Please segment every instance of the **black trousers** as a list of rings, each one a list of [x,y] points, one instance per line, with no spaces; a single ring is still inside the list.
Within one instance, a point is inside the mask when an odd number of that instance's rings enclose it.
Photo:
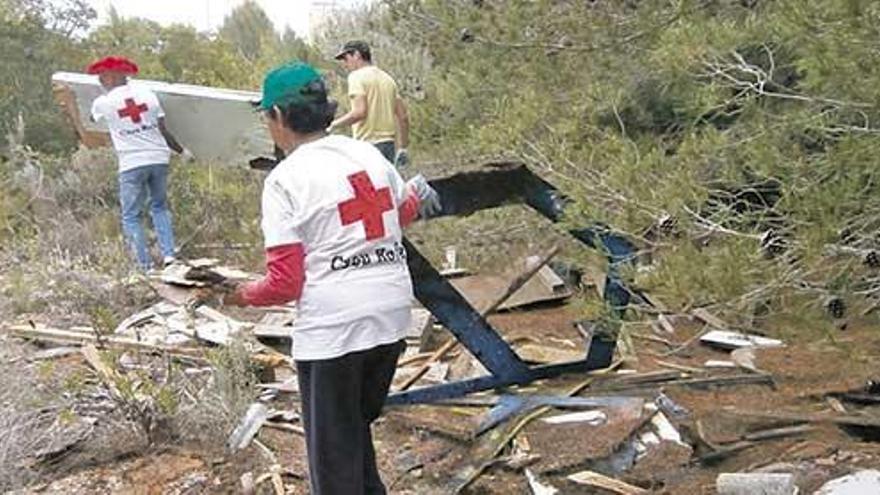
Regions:
[[[374,146],[380,150],[380,151],[386,159],[393,164],[395,163],[396,148],[395,141],[391,140],[387,140],[389,141],[384,141],[373,143]]]
[[[396,342],[326,360],[296,361],[308,455],[311,495],[369,495],[386,493],[377,468],[370,425],[381,413],[396,367],[396,363],[406,344],[403,340]]]

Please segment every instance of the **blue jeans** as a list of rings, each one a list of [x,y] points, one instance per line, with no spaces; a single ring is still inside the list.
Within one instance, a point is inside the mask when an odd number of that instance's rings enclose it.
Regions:
[[[148,252],[145,234],[141,221],[142,210],[145,202],[149,197],[150,213],[162,256],[167,257],[174,256],[174,237],[171,216],[168,208],[166,191],[168,168],[168,164],[157,164],[138,167],[119,174],[119,192],[121,207],[123,233],[141,268],[147,270],[152,269],[152,261]]]

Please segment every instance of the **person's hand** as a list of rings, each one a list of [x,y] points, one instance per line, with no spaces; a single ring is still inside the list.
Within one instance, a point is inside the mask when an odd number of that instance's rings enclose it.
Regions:
[[[394,165],[399,171],[406,167],[409,163],[409,157],[408,152],[406,148],[400,148],[396,153],[394,161]]]
[[[248,304],[242,296],[239,284],[235,286],[235,287],[224,294],[221,298],[221,304],[228,306],[247,306]]]
[[[423,219],[429,218],[438,214],[442,211],[442,205],[439,194],[431,187],[423,176],[420,174],[414,177],[407,182],[407,186],[414,192],[419,199],[419,217]]]
[[[195,157],[192,153],[188,148],[183,148],[182,152],[180,154],[181,159],[185,162],[187,163],[191,163],[195,161]]]
[[[199,288],[193,291],[188,300],[186,305],[194,308],[201,305],[206,304],[213,303],[220,306],[248,306],[247,302],[242,298],[239,284],[221,284],[219,285],[213,285]]]

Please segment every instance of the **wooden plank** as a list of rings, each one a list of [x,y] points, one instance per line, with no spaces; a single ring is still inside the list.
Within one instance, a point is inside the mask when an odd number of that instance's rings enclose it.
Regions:
[[[592,487],[605,489],[620,495],[644,495],[649,492],[646,490],[613,478],[591,471],[582,471],[568,476],[567,479],[578,484]]]
[[[109,387],[115,389],[115,383],[118,376],[116,372],[104,362],[100,354],[95,346],[91,344],[85,344],[81,349],[82,354],[91,367],[95,369],[104,383]]]
[[[859,416],[825,416],[813,414],[778,412],[744,411],[738,410],[726,410],[724,411],[735,415],[781,421],[788,421],[800,423],[806,423],[831,424],[847,426],[854,426],[874,428],[880,428],[880,418],[875,418]]]
[[[94,332],[90,333],[57,329],[39,326],[35,328],[27,325],[13,325],[8,327],[11,334],[18,337],[44,341],[63,343],[73,343],[82,345],[88,343],[98,343],[112,347],[117,347],[137,349],[147,351],[168,353],[172,355],[180,355],[195,358],[200,358],[203,352],[199,349],[190,349],[179,347],[144,343],[127,337],[113,336],[103,336],[99,339]]]
[[[722,320],[712,315],[709,311],[704,308],[697,308],[692,311],[693,315],[711,327],[720,330],[725,330],[729,328],[729,325]]]
[[[305,432],[303,427],[286,423],[277,422],[273,421],[265,421],[262,426],[279,430],[284,431],[291,432],[297,434],[301,436],[305,436]]]
[[[293,327],[289,326],[283,326],[259,324],[255,324],[252,328],[252,332],[255,337],[262,338],[284,339],[291,340],[293,333]]]
[[[664,330],[668,333],[672,334],[676,333],[676,329],[665,315],[661,313],[657,317],[657,321],[662,328]]]

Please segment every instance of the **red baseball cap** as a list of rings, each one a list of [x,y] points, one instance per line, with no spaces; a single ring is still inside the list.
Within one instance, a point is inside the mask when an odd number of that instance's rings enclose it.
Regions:
[[[130,60],[124,57],[108,56],[90,64],[87,69],[87,74],[99,74],[110,71],[123,73],[124,74],[134,75],[138,73],[138,66]]]

